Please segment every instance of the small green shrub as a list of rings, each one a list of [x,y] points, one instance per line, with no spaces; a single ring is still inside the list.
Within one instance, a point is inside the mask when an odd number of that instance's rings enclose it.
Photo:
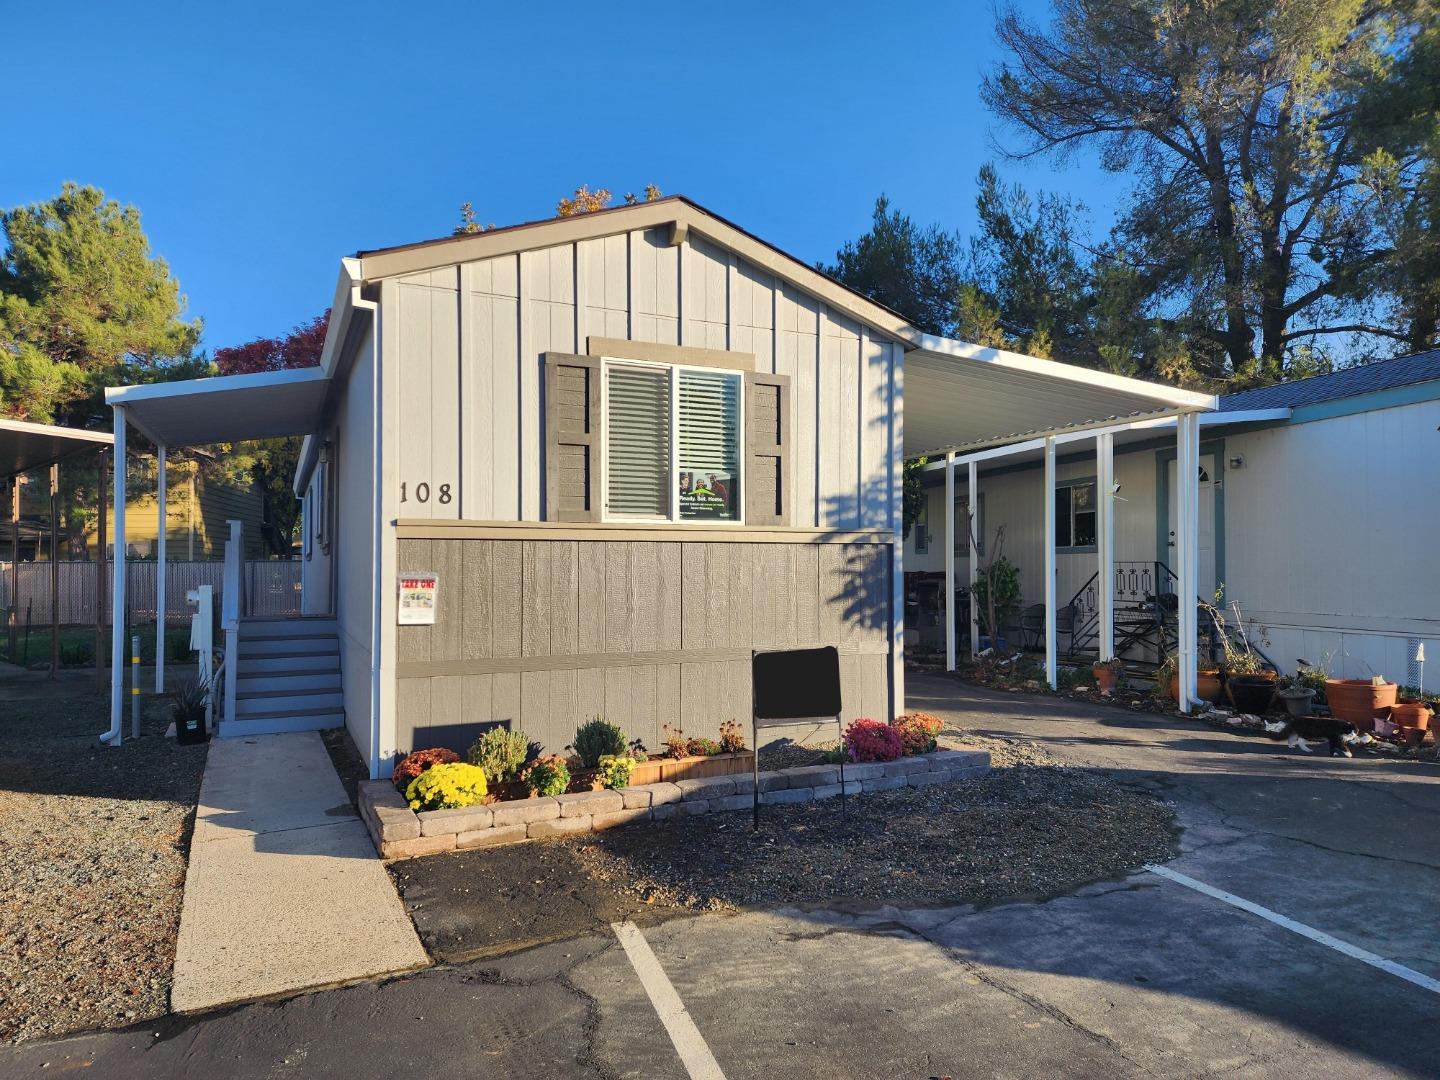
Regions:
[[[468,759],[470,764],[480,767],[485,773],[488,782],[493,785],[513,780],[526,762],[529,744],[528,736],[523,732],[497,727],[484,732],[468,751]]]
[[[603,788],[616,789],[628,786],[634,766],[638,763],[635,758],[628,755],[606,755],[601,757],[598,767]]]
[[[626,753],[627,741],[623,731],[616,725],[607,721],[603,717],[597,716],[577,728],[572,747],[586,769],[596,769],[602,757],[609,755],[621,756]]]
[[[411,781],[404,793],[410,808],[417,811],[463,808],[480,802],[487,793],[486,777],[482,769],[477,766],[459,762],[434,764]]]
[[[93,645],[83,643],[61,643],[59,658],[61,665],[67,667],[84,666],[93,663],[94,658]]]
[[[705,737],[696,737],[688,740],[687,751],[690,756],[712,756],[721,753],[721,745],[718,741]]]
[[[564,758],[557,755],[545,755],[534,760],[521,772],[520,779],[535,796],[554,796],[564,793],[570,783],[570,772]]]

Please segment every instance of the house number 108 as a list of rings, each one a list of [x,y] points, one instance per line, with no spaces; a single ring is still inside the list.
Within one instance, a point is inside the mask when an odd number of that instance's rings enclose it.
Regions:
[[[414,485],[413,496],[415,501],[422,504],[428,503],[432,496],[431,484],[423,481]],[[438,503],[446,505],[452,502],[451,484],[445,483],[439,485],[435,496]],[[402,482],[400,486],[400,502],[404,503],[410,500],[411,493],[406,482]]]

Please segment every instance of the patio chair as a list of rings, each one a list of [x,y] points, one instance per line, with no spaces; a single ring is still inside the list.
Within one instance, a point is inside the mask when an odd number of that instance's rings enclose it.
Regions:
[[[1024,609],[1020,623],[1022,635],[1022,649],[1043,649],[1045,628],[1046,608],[1044,604],[1034,604]],[[1072,644],[1075,629],[1076,607],[1068,604],[1057,610],[1056,618],[1057,640],[1057,652],[1061,635],[1065,635]]]

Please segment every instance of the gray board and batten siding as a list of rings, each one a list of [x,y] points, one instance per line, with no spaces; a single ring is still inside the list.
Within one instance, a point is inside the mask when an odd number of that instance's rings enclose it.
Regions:
[[[398,478],[406,493],[397,517],[484,521],[545,520],[544,354],[582,354],[626,340],[725,351],[753,357],[753,371],[788,377],[794,404],[794,526],[841,529],[890,528],[901,457],[897,401],[903,345],[691,232],[687,240],[670,247],[668,228],[651,228],[420,272],[382,282],[382,319],[399,312],[392,339],[398,355]]]
[[[714,541],[710,529],[693,540],[627,539],[643,530],[615,530],[597,539],[594,530],[553,529],[557,539],[508,539],[502,526],[462,538],[400,539],[400,565],[433,567],[444,583],[435,625],[397,628],[399,746],[447,746],[463,753],[485,721],[507,720],[556,753],[571,741],[578,723],[602,714],[653,749],[662,743],[664,725],[713,736],[723,720],[747,722],[750,712],[750,650],[832,643],[840,648],[846,717],[887,716],[889,680],[890,543],[878,535],[814,533],[802,540],[778,531],[769,539]]]
[[[657,225],[382,279],[379,292],[387,355],[393,350],[397,407],[394,420],[398,572],[435,571],[440,583],[436,626],[396,628],[395,749],[444,744],[461,750],[483,722],[507,719],[555,752],[571,741],[577,721],[602,713],[654,747],[665,723],[712,736],[722,721],[748,717],[750,648],[835,644],[842,649],[847,716],[887,716],[895,683],[892,554],[902,464],[900,402],[904,347],[898,339],[703,236]],[[646,345],[723,352],[747,372],[747,468],[784,486],[788,508],[767,488],[768,515],[747,496],[744,525],[619,527],[596,514],[562,514],[556,476],[573,483],[580,452],[547,440],[546,364],[562,356],[648,359]],[[755,420],[774,412],[789,430],[784,456],[756,465],[775,435]]]

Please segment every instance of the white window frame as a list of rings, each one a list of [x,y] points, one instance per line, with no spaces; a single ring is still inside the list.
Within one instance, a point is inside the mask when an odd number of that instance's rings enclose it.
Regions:
[[[599,428],[601,479],[602,521],[608,522],[688,527],[739,528],[745,525],[746,475],[746,423],[745,408],[747,384],[745,371],[721,367],[634,360],[621,357],[602,356],[600,366],[601,390],[601,421]],[[667,371],[670,396],[670,459],[668,463],[669,517],[613,515],[609,508],[609,372],[612,367],[643,368]],[[736,506],[738,516],[734,520],[681,519],[678,483],[679,431],[679,381],[682,372],[733,375],[740,380],[739,406],[737,410],[737,475],[739,490]]]

